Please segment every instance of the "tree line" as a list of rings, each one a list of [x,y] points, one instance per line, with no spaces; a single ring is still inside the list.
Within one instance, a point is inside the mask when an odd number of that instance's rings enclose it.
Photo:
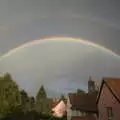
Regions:
[[[51,115],[51,98],[50,100],[47,96],[47,94],[43,85],[41,85],[39,90],[36,96],[37,97],[30,96],[29,97],[27,93],[24,89],[20,90],[19,86],[17,84],[13,79],[11,75],[12,74],[7,73],[1,76],[0,77],[0,116],[6,116],[11,114],[22,113],[27,114],[29,112],[34,111],[40,114]]]
[[[52,101],[52,99],[48,98],[47,94],[43,85],[40,86],[40,90],[39,88],[37,95],[36,93],[36,97],[30,96],[27,93],[24,89],[21,90],[15,81],[14,79],[13,81],[12,75],[8,73],[5,74],[1,76],[0,77],[0,117],[2,116],[6,116],[19,114],[20,116],[23,115],[25,116],[26,115],[30,117],[29,120],[31,119],[34,120],[34,118],[32,119],[32,114],[36,115],[38,118],[39,120],[39,116],[41,116],[47,118],[51,117]],[[81,90],[82,89],[77,89],[77,94],[85,94],[85,91]],[[64,94],[63,96],[62,94],[60,99],[65,100]],[[25,120],[27,120],[26,117]],[[23,119],[22,117],[21,119]],[[51,119],[53,120],[53,118]],[[56,120],[56,118],[54,119]],[[65,117],[64,119],[66,119]]]

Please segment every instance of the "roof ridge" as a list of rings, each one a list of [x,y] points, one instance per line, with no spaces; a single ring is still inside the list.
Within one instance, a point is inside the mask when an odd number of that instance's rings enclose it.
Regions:
[[[109,80],[105,81],[109,88],[110,90],[111,88],[111,90],[116,97],[120,100],[120,97],[114,87],[109,84],[108,81]],[[119,77],[118,79],[114,79],[116,80],[120,80]]]

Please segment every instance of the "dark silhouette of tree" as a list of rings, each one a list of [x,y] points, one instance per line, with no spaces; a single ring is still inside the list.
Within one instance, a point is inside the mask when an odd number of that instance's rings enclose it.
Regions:
[[[29,98],[27,92],[25,90],[21,90],[20,92],[21,96],[21,103],[24,104],[26,103],[27,100],[28,102]]]
[[[35,99],[32,95],[32,97],[30,97],[31,102],[34,103],[35,103]]]
[[[32,95],[32,97],[29,97],[30,105],[30,107],[31,111],[35,110],[35,99]]]
[[[43,99],[47,98],[47,96],[44,86],[42,85],[39,90],[37,94],[36,99],[36,100],[40,101],[38,100]]]
[[[13,112],[15,107],[19,105],[21,100],[20,99],[20,94],[19,89],[15,81],[13,81],[12,76],[8,73],[6,73],[6,74],[0,77],[1,81],[0,79],[0,114],[5,115]]]
[[[7,73],[5,73],[3,77],[5,81],[6,80],[13,80],[11,74]]]
[[[85,94],[85,91],[81,89],[77,89],[77,94]]]
[[[29,97],[26,91],[25,90],[21,90],[20,92],[21,96],[21,102],[22,108],[25,114],[28,110],[29,111],[30,108]]]
[[[60,100],[66,101],[64,100],[66,100],[64,95],[62,94],[60,98]]]
[[[50,104],[51,104],[51,100],[47,98],[47,94],[43,85],[42,85],[39,90],[36,97],[36,108],[37,112],[44,114],[49,114],[51,109]]]

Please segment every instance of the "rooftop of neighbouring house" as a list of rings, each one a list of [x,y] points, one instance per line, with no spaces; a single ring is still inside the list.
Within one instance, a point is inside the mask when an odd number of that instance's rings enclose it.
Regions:
[[[58,99],[53,99],[52,102],[52,108],[53,108],[61,102],[59,101],[63,101],[66,105],[67,104],[67,100],[65,99],[66,100]]]
[[[120,100],[120,78],[106,78],[104,79],[108,85],[114,93],[115,95],[116,93],[116,95]]]
[[[96,118],[92,116],[81,116],[77,117],[72,117],[71,120],[96,120]]]
[[[107,84],[105,85],[110,89],[111,93],[119,100],[120,103],[120,78],[103,78],[103,80],[101,84],[100,90],[97,98],[97,102],[98,104],[99,97],[101,93],[102,87],[103,89],[103,84]]]
[[[52,102],[52,108],[54,108],[60,101],[57,99],[53,99]]]
[[[90,93],[88,93],[82,94],[71,93],[67,96],[69,96],[70,102],[72,106],[72,109],[81,110],[88,112],[95,112],[96,114],[97,110],[97,107],[96,102],[97,94],[95,93],[88,94]]]

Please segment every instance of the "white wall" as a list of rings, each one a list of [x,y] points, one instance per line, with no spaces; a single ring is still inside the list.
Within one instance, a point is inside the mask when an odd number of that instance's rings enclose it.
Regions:
[[[71,113],[72,111],[72,116],[82,116],[82,113],[81,112],[76,110],[72,110]]]
[[[70,101],[68,96],[67,101],[67,120],[71,120],[72,113]]]

